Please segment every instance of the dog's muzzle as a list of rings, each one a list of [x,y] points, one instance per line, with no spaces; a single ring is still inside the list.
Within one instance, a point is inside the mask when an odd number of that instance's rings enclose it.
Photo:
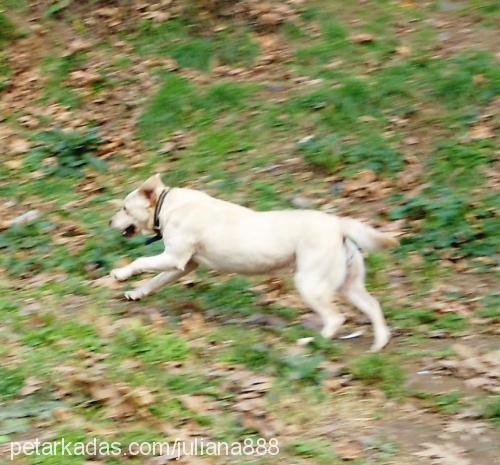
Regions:
[[[136,230],[136,226],[134,225],[129,225],[127,228],[122,231],[122,236],[127,237],[131,237],[135,234]]]

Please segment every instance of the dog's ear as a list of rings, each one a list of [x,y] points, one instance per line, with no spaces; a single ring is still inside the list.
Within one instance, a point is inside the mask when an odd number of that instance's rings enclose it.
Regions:
[[[161,174],[157,173],[146,180],[141,186],[138,190],[153,204],[156,200],[157,191],[164,186],[164,185],[161,179]]]
[[[119,209],[123,206],[123,200],[117,199],[111,199],[110,201],[109,199],[109,204],[113,206],[114,208]]]

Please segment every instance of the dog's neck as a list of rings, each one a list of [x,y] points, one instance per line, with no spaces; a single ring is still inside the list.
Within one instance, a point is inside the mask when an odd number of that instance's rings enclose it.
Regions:
[[[166,196],[170,192],[171,188],[167,186],[167,187],[162,188],[160,193],[159,193],[157,201],[154,210],[152,220],[152,230],[156,235],[146,240],[146,244],[149,244],[158,240],[162,238],[160,219],[161,210],[163,206]]]

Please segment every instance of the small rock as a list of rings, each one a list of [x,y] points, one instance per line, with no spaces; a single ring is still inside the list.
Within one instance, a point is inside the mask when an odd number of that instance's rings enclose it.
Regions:
[[[398,55],[405,57],[409,55],[410,55],[411,51],[410,47],[402,45],[402,46],[397,47],[396,50],[395,50]]]
[[[295,196],[291,201],[292,205],[297,208],[302,209],[309,209],[313,207],[314,206],[314,202],[312,200],[305,197],[299,196]]]
[[[262,15],[258,18],[259,23],[265,26],[275,26],[279,24],[283,21],[283,17],[281,15],[274,13],[269,12]]]
[[[450,34],[448,32],[444,31],[437,33],[437,37],[439,41],[445,41],[449,40],[450,36]]]
[[[440,0],[438,3],[439,10],[446,12],[456,11],[463,8],[464,6],[461,2],[457,2],[449,0]]]
[[[314,339],[314,337],[305,337],[297,340],[297,345],[301,346],[305,346],[311,343]]]
[[[322,381],[322,386],[327,390],[332,391],[336,391],[342,388],[343,386],[341,380],[337,378],[330,378]]]
[[[176,146],[176,145],[174,142],[170,141],[168,141],[160,147],[159,152],[159,153],[166,154],[170,153],[175,150]]]
[[[270,91],[273,92],[280,92],[284,90],[284,86],[280,83],[272,82],[268,82],[270,83],[265,84],[265,88]]]
[[[418,138],[413,136],[410,136],[403,139],[404,143],[408,145],[415,145],[419,143],[419,139]]]
[[[81,39],[76,39],[69,43],[68,48],[69,52],[74,53],[85,50],[91,48],[93,44],[91,42]]]
[[[342,193],[343,186],[343,182],[341,181],[337,181],[333,183],[332,183],[329,188],[330,193],[336,196],[340,196]]]
[[[370,448],[377,444],[377,439],[375,436],[369,435],[363,435],[365,436],[361,436],[360,441],[361,445],[366,448]]]
[[[313,140],[315,136],[313,135],[308,135],[300,139],[297,143],[300,146],[302,146],[308,143]]]
[[[22,165],[22,160],[16,159],[11,159],[13,160],[8,160],[4,162],[5,166],[6,166],[10,169],[14,169],[12,170],[19,169]]]
[[[339,455],[341,459],[346,461],[355,460],[363,456],[363,452],[360,446],[356,441],[350,441],[342,444],[335,445],[335,452]]]
[[[340,339],[347,340],[356,338],[361,337],[364,333],[364,331],[362,330],[358,330],[353,332],[339,337]]]
[[[37,210],[30,210],[7,222],[2,225],[4,229],[7,228],[12,227],[17,225],[26,224],[37,219],[40,215],[39,211]]]
[[[437,329],[435,330],[431,330],[428,334],[429,337],[431,338],[440,339],[445,338],[448,334],[448,332],[446,330],[442,329]]]

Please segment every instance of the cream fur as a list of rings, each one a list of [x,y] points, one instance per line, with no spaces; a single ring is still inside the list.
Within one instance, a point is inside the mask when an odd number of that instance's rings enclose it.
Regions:
[[[370,318],[374,329],[374,340],[372,350],[381,350],[389,341],[390,333],[377,300],[369,294],[364,285],[364,266],[362,254],[354,244],[366,250],[372,250],[397,244],[397,239],[351,218],[343,218],[313,210],[290,210],[258,212],[236,204],[214,198],[200,191],[173,187],[166,196],[160,216],[160,223],[165,249],[160,255],[139,258],[126,266],[113,270],[110,274],[117,280],[125,280],[136,274],[146,272],[159,274],[141,286],[124,294],[128,300],[139,300],[162,286],[179,278],[201,265],[217,271],[229,273],[260,274],[287,267],[293,267],[295,284],[305,303],[321,316],[323,323],[322,335],[327,338],[334,337],[345,318],[336,309],[332,300],[338,291]],[[138,232],[151,234],[156,200],[164,187],[159,175],[155,175],[126,197],[121,208],[111,219],[111,226],[124,232],[131,225]]]

